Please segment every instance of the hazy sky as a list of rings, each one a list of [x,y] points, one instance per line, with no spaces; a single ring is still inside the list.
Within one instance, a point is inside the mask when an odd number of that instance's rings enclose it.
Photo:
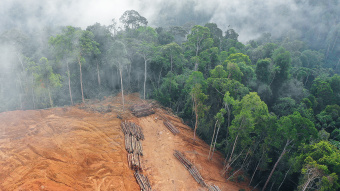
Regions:
[[[97,22],[108,25],[114,17],[118,21],[120,16],[127,10],[133,9],[137,11],[148,20],[150,25],[154,26],[155,23],[160,23],[157,19],[161,19],[165,15],[176,17],[178,13],[189,10],[194,12],[198,15],[207,15],[211,22],[215,22],[223,31],[227,30],[229,26],[235,29],[240,35],[241,40],[245,40],[254,38],[259,35],[259,28],[262,32],[268,30],[272,33],[279,33],[285,30],[291,30],[293,22],[303,22],[307,23],[311,18],[304,17],[305,12],[308,8],[308,15],[318,14],[320,10],[308,7],[306,2],[298,6],[295,1],[304,2],[307,0],[208,0],[139,0],[47,0],[0,0],[0,31],[17,26],[28,26],[32,28],[43,26],[42,24],[55,25],[68,25],[79,26],[84,28]],[[330,2],[333,0],[323,0]]]

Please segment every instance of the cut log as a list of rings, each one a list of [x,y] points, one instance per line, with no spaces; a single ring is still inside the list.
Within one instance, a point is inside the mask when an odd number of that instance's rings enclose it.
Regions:
[[[193,177],[201,186],[206,187],[207,187],[207,185],[199,172],[195,166],[189,161],[185,158],[183,154],[176,150],[174,152],[174,156],[181,162]]]

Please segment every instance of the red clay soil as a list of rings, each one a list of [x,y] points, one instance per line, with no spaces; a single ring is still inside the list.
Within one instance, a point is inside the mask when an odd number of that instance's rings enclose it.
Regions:
[[[167,115],[165,110],[157,109],[157,113],[147,117],[137,118],[131,115],[126,108],[124,113],[119,96],[114,98],[108,98],[103,101],[89,101],[85,104],[69,107],[49,109],[45,110],[15,111],[0,113],[0,190],[6,191],[19,190],[60,190],[64,191],[73,190],[129,190],[134,191],[140,189],[133,175],[133,171],[128,168],[127,155],[124,144],[124,135],[120,128],[121,119],[116,116],[121,117],[125,120],[133,121],[142,127],[145,138],[142,142],[144,155],[142,158],[143,174],[148,176],[153,190],[159,191],[176,190],[190,191],[207,190],[199,185],[185,168],[172,154],[175,149],[181,151],[197,168],[207,183],[219,186],[221,190],[236,191],[242,188],[249,190],[246,186],[227,181],[220,175],[223,159],[219,153],[215,153],[213,161],[208,160],[209,145],[199,139],[193,141],[193,131],[187,126],[182,123],[180,119],[171,115]],[[160,113],[166,116],[180,130],[180,134],[174,136],[163,124],[163,120],[157,115]],[[136,93],[126,96],[127,107],[133,104],[145,102]]]

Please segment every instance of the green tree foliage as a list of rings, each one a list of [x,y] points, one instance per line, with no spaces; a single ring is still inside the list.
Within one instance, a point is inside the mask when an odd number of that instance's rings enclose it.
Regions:
[[[243,76],[243,74],[240,69],[238,65],[234,63],[230,62],[228,62],[227,67],[227,74],[229,79],[232,79],[237,81],[241,81]]]
[[[280,89],[284,82],[286,82],[289,78],[289,74],[291,66],[291,57],[289,52],[285,50],[282,47],[275,50],[272,57],[275,65],[275,68],[273,74],[272,81],[270,85],[272,90],[274,99],[276,99],[278,96],[279,89]]]
[[[194,57],[193,58],[193,59],[195,71],[197,71],[199,62],[199,54],[204,50],[210,48],[213,44],[213,40],[211,37],[210,39],[211,35],[209,28],[197,25],[192,28],[190,33],[187,37],[187,42],[184,43],[184,47],[185,46],[188,53],[187,54]]]
[[[211,144],[211,150],[208,158],[212,158],[216,148],[226,156],[225,167],[221,170],[229,179],[241,172],[250,176],[250,185],[269,190],[308,190],[338,190],[338,151],[335,147],[340,148],[339,106],[340,102],[340,72],[339,26],[332,17],[336,11],[334,2],[310,1],[298,1],[299,6],[316,6],[323,14],[323,18],[317,21],[330,21],[325,24],[321,22],[311,28],[303,24],[303,35],[298,34],[293,30],[282,35],[265,33],[257,39],[252,39],[245,45],[238,41],[239,34],[229,27],[225,33],[214,23],[208,23],[204,26],[189,24],[167,27],[165,22],[159,28],[147,27],[148,21],[135,10],[125,11],[118,24],[113,18],[111,24],[107,26],[96,23],[83,30],[73,26],[55,28],[47,27],[44,32],[32,34],[28,31],[11,30],[4,32],[0,36],[0,111],[19,109],[31,109],[58,106],[90,99],[122,93],[122,105],[125,92],[143,92],[142,98],[155,99],[165,106],[169,107],[189,125],[193,127],[196,135]],[[185,3],[185,13],[192,9],[189,3]],[[294,160],[298,161],[299,165],[294,164]]]
[[[285,97],[283,98],[279,98],[278,100],[272,108],[275,114],[276,114],[280,117],[282,116],[286,116],[293,113],[296,109],[296,104],[295,100],[289,97]]]
[[[71,74],[69,64],[74,60],[75,60],[74,44],[77,39],[76,34],[75,35],[76,30],[74,27],[68,26],[62,30],[62,33],[55,36],[50,37],[49,42],[49,43],[53,48],[55,56],[57,61],[63,63],[61,64],[66,65],[66,70],[68,81],[69,94],[71,103],[73,105],[72,91],[71,80]]]
[[[207,80],[209,84],[210,88],[214,88],[219,94],[223,96],[227,91],[229,92],[231,96],[235,99],[240,99],[244,96],[249,93],[249,89],[243,85],[243,84],[236,80],[232,79],[228,79],[229,77],[229,73],[225,71],[221,65],[217,65],[214,69],[210,71],[211,75]]]
[[[159,28],[156,28],[156,31],[158,35],[158,42],[160,45],[164,45],[172,43],[174,40],[174,36],[169,32],[165,30],[161,27],[157,27]]]
[[[256,92],[251,92],[243,97],[242,100],[237,102],[233,104],[233,112],[234,118],[229,129],[230,142],[234,143],[230,147],[230,154],[228,157],[228,163],[225,168],[223,172],[227,172],[230,166],[230,164],[238,158],[237,156],[242,154],[247,151],[246,149],[250,147],[255,140],[256,136],[249,136],[255,132],[257,128],[261,125],[268,115],[268,110],[267,106],[259,97]],[[235,151],[237,153],[236,158],[234,155]]]
[[[311,89],[310,89],[312,94],[316,97],[318,104],[318,110],[321,110],[327,106],[325,105],[329,105],[332,104],[334,100],[334,96],[333,91],[330,85],[330,83],[320,78],[316,78],[313,83]]]
[[[337,75],[332,76],[330,80],[330,85],[333,91],[334,95],[335,103],[339,105],[340,105],[340,75],[336,74]]]
[[[136,29],[140,27],[141,26],[146,26],[148,23],[147,19],[139,14],[137,11],[133,10],[127,10],[129,11],[125,11],[123,15],[122,15],[119,20],[124,25],[125,29]]]
[[[221,42],[223,37],[223,33],[221,29],[219,28],[218,27],[216,23],[207,23],[203,26],[209,28],[210,31],[213,39],[214,41],[213,45],[214,47],[218,47],[220,50],[221,46]]]
[[[236,64],[240,63],[244,63],[248,65],[252,64],[251,63],[251,59],[250,61],[249,56],[246,55],[241,53],[233,53],[235,54],[230,54],[227,59],[226,62],[229,62],[238,63]]]
[[[319,53],[321,52],[309,50],[306,50],[301,53],[300,59],[302,63],[302,66],[308,68],[314,68],[322,66],[324,58],[323,54]]]
[[[204,102],[208,97],[208,96],[202,92],[202,85],[199,83],[195,83],[190,92],[191,97],[193,105],[193,110],[195,113],[195,119],[194,138],[195,141],[196,137],[196,131],[198,127],[198,123],[200,118],[203,118],[205,113],[205,112],[210,108],[205,105],[204,106]]]
[[[112,44],[110,49],[108,51],[108,62],[112,64],[117,68],[118,68],[120,76],[121,91],[122,97],[122,101],[123,109],[125,108],[124,105],[125,104],[124,100],[124,96],[123,79],[122,73],[124,69],[125,68],[126,68],[128,64],[130,64],[129,60],[127,58],[127,53],[124,42],[118,41],[117,41]]]
[[[316,121],[316,126],[320,129],[325,129],[327,132],[332,133],[332,138],[334,138],[336,137],[334,133],[333,135],[333,131],[339,129],[340,125],[340,106],[338,105],[327,105],[325,109],[318,114],[316,115],[317,123]]]
[[[271,60],[269,59],[260,59],[262,60],[258,60],[256,64],[256,69],[255,71],[257,79],[261,82],[265,84],[269,84],[270,82],[270,70],[269,68]]]
[[[143,90],[144,88],[143,95],[144,100],[146,97],[146,91],[147,71],[147,65],[153,58],[156,52],[157,46],[156,48],[155,42],[157,38],[157,34],[155,30],[153,28],[149,27],[139,27],[137,31],[138,33],[138,37],[139,41],[137,45],[137,51],[139,55],[143,58],[144,62],[144,83]]]
[[[292,149],[299,147],[300,145],[308,143],[312,137],[316,138],[317,134],[317,130],[315,128],[313,123],[308,119],[301,116],[299,112],[294,112],[293,114],[286,116],[280,118],[277,123],[277,130],[276,141],[272,141],[272,145],[277,148],[283,148],[279,157],[273,167],[270,173],[262,190],[264,191],[277,167],[278,163],[281,161],[282,157]]]
[[[321,190],[336,190],[340,188],[340,184],[338,182],[338,176],[340,172],[340,153],[337,148],[326,141],[321,141],[311,145],[305,145],[301,150],[301,155],[297,156],[295,161],[296,169],[301,169],[300,185],[298,187],[299,190],[308,190],[312,189]]]
[[[109,27],[104,26],[99,23],[94,23],[96,24],[87,27],[86,30],[92,32],[94,36],[92,39],[98,43],[98,48],[101,54],[92,54],[92,57],[90,61],[94,66],[92,66],[96,68],[98,85],[100,88],[101,84],[101,73],[102,73],[101,69],[103,66],[105,62],[106,55],[110,45],[113,41],[111,32]]]
[[[176,71],[180,71],[182,69],[184,60],[183,50],[182,49],[178,44],[173,42],[174,43],[167,44],[162,46],[160,53],[163,60],[164,58],[164,65],[166,65],[161,67],[166,67],[166,69],[170,68],[170,70],[172,73],[175,65],[175,67]]]
[[[59,74],[55,74],[53,71],[51,64],[50,64],[48,59],[44,57],[43,56],[40,60],[39,64],[35,66],[32,66],[31,69],[35,78],[35,82],[38,83],[38,88],[44,89],[47,92],[49,100],[50,107],[53,107],[53,101],[52,94],[56,89],[61,87],[61,77]]]

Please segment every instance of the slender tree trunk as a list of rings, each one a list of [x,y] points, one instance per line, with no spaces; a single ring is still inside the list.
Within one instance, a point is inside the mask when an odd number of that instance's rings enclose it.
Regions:
[[[276,74],[276,72],[274,72],[274,75],[269,85],[270,87],[275,78]]]
[[[50,103],[50,107],[52,108],[53,106],[53,102],[51,96],[50,87],[48,87],[48,91]]]
[[[101,85],[101,81],[99,69],[99,64],[97,59],[96,58],[97,68],[97,73],[98,83],[99,87]]]
[[[310,177],[304,185],[302,189],[302,191],[305,191],[310,183],[313,179],[311,178]]]
[[[197,57],[198,55],[199,46],[197,44],[196,49],[196,56],[195,60],[197,60],[195,62],[194,71],[197,71],[198,69]]]
[[[131,87],[131,65],[133,64],[129,64],[128,69],[128,90],[132,91],[131,90],[132,88]],[[132,63],[131,61],[130,63]]]
[[[82,76],[82,69],[80,59],[80,57],[78,57],[78,60],[80,72],[80,80],[81,90],[82,98],[82,102],[85,103],[83,91]]]
[[[226,166],[225,165],[222,171],[223,172],[222,175],[224,175],[235,161],[241,156],[244,150],[244,149],[239,153],[241,154],[239,154],[232,160],[230,160],[230,164],[229,162]]]
[[[121,87],[122,97],[123,111],[125,110],[124,101],[124,92],[123,94],[124,91],[122,77],[122,70],[120,69],[119,68],[120,74]]]
[[[112,90],[116,89],[115,88],[114,81],[115,74],[114,76],[114,70],[112,70]]]
[[[290,166],[290,167],[286,173],[283,180],[282,181],[280,185],[277,190],[281,190],[280,189],[283,184],[283,183],[285,180],[292,166]]]
[[[194,136],[194,140],[196,140],[196,132],[198,124],[198,116],[197,105],[195,102],[195,117],[196,121],[195,121]],[[196,103],[196,100],[195,101]]]
[[[145,69],[144,67],[145,71],[144,76],[145,74],[144,83],[144,94],[143,98],[145,99],[146,95],[145,97],[146,93],[146,86],[147,72],[147,61],[144,57],[145,63],[144,62],[145,66]]]
[[[228,171],[229,167],[230,167],[230,163],[231,163],[234,150],[235,149],[239,134],[240,133],[238,133],[235,139],[233,146],[232,151],[226,165],[226,167],[223,174]]]
[[[214,143],[213,148],[211,159],[213,158],[214,153],[217,140],[218,134],[219,134],[220,126],[219,124],[217,131],[215,138],[215,139]]]
[[[19,92],[20,106],[21,111],[23,108],[22,93],[21,94],[22,88],[22,84],[20,76],[19,79]]]
[[[228,124],[227,122],[228,127],[227,125],[228,129],[230,125],[230,118],[231,112],[228,104],[226,104],[227,111],[228,115],[227,113],[228,117],[228,122],[227,120]]]
[[[272,191],[272,189],[275,183],[275,181],[274,181],[271,186],[270,191]]]
[[[210,149],[209,152],[208,159],[211,160],[210,155],[212,148],[215,135],[216,128],[218,121],[218,119],[215,123],[214,130],[211,143],[210,145]]]
[[[158,81],[158,89],[160,87],[160,83],[162,71],[163,67],[161,67],[161,68]]]
[[[117,79],[116,79],[119,85],[120,81],[120,77],[119,68],[118,67],[116,68],[116,72],[117,76],[116,74]]]
[[[33,105],[33,109],[35,109],[35,102],[34,89],[34,77],[32,74],[32,97]]]
[[[233,155],[234,149],[235,149],[239,134],[240,133],[238,133],[235,139],[232,150],[230,156],[228,160],[228,163],[230,163]]]
[[[287,140],[286,144],[280,156],[276,162],[268,178],[267,179],[265,184],[262,190],[263,191],[265,191],[266,188],[268,183],[269,183],[270,180],[278,164],[284,155],[285,155],[287,146],[289,145],[291,141],[289,140]]]
[[[338,31],[337,34],[333,44],[333,46],[331,50],[332,52],[336,44],[338,37]]]
[[[308,81],[310,74],[309,72],[308,74],[305,81],[304,85],[306,85],[306,84]]]
[[[230,176],[229,177],[227,180],[227,181],[231,178],[242,169],[242,167],[240,168],[236,171]]]
[[[340,58],[339,57],[338,63],[336,65],[335,70],[336,70],[340,62]]]
[[[329,48],[330,50],[331,43],[329,43],[326,54],[325,59],[327,59],[329,52]]]
[[[173,69],[173,59],[171,54],[170,59],[171,63],[170,61],[171,64],[171,72]]]
[[[70,74],[69,65],[67,61],[67,71],[68,79],[69,93],[72,106],[73,105],[72,92],[71,87]]]
[[[140,76],[138,72],[137,74],[137,83],[138,91],[140,91]]]
[[[262,155],[253,173],[248,186],[250,186],[253,179],[260,164],[264,155],[264,148],[262,154]]]

